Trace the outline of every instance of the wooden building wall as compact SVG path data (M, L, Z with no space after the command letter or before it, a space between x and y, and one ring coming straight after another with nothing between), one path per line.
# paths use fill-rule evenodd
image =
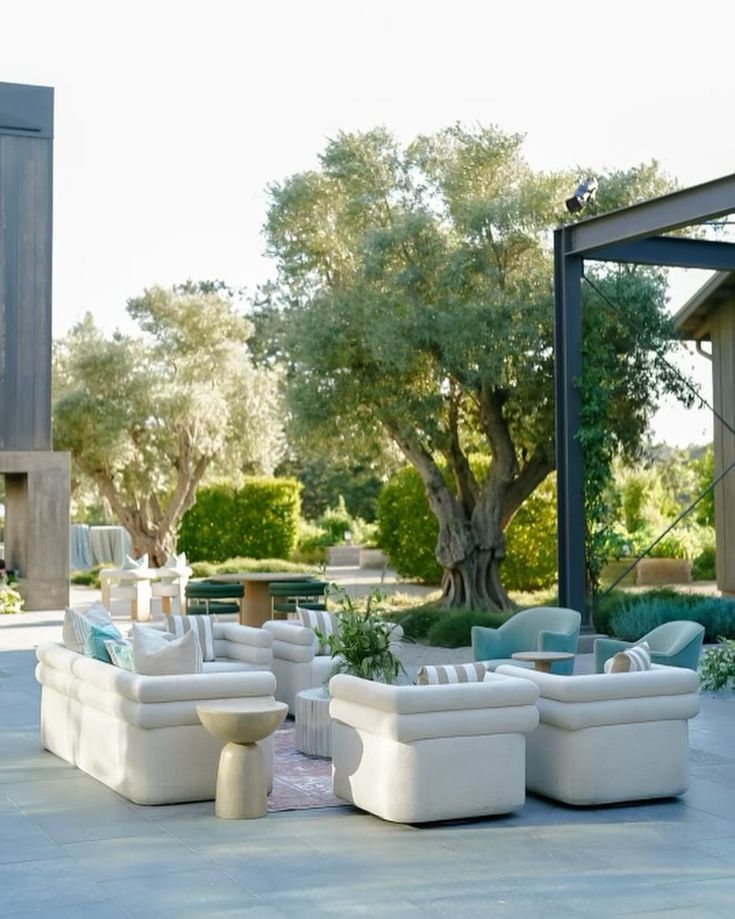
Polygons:
M731 297L714 312L708 322L712 343L713 405L717 413L735 429L735 297ZM715 488L716 555L717 583L720 590L735 594L735 468L733 468ZM714 422L714 471L715 479L735 461L735 435L715 417Z

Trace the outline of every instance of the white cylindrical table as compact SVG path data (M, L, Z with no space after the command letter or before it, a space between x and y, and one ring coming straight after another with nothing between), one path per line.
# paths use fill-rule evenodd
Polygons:
M204 727L211 733L227 742L221 751L216 785L215 816L226 819L259 818L267 813L267 783L262 751L256 743L269 736L280 726L288 711L288 705L277 701L267 702L256 700L234 699L197 705L197 714Z
M294 745L297 750L311 756L328 757L332 756L331 719L329 713L330 696L322 687L304 690L297 694L295 702L295 724Z

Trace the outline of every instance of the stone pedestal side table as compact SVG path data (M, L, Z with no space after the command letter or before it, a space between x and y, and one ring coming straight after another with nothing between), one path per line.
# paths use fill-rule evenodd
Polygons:
M227 742L221 752L216 785L215 816L226 819L259 818L267 813L267 783L262 751L256 743L269 736L279 727L289 710L285 703L235 699L197 705L197 714L204 727L211 733Z
M511 658L515 660L532 663L535 670L547 673L551 673L551 665L555 662L567 661L572 659L576 656L570 652L540 651L524 651L512 653Z
M330 695L323 689L320 687L312 689L304 690L297 694L295 702L295 724L294 745L297 750L311 756L328 757L332 756L331 719L329 713Z

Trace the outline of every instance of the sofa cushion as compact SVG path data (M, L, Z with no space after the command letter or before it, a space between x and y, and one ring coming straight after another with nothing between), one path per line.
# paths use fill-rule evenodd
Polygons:
M643 642L638 645L619 652L605 662L604 667L604 673L618 673L651 670L651 660L650 649L647 642Z
M85 656L91 657L110 664L111 660L106 647L106 641L113 640L122 639L123 636L114 624L110 623L102 626L100 625L92 624L85 640L84 652Z
M178 615L166 615L166 627L168 631L178 637L182 636L190 631L195 631L201 648L203 661L212 661L216 659L211 618L207 616L190 615L186 616Z
M83 654L87 636L91 629L92 625L105 626L112 624L112 620L109 612L100 601L94 603L86 610L68 607L65 612L62 635L64 646L70 650Z
M338 621L336 617L326 610L320 610L301 607L296 607L296 611L303 626L311 629L315 632L319 632L323 638L316 650L316 654L329 654L331 653L327 639L332 635L337 636L339 631Z
M418 670L415 681L415 685L424 685L457 683L480 682L484 680L487 670L482 661L463 664L451 665L423 666Z
M140 627L134 622L132 632L133 660L133 669L135 673L149 675L163 675L197 673L202 672L202 655L196 631L188 631L180 637L170 640L155 629Z
M120 639L105 640L105 646L111 663L118 668L129 671L133 671L132 642L130 639L120 638Z

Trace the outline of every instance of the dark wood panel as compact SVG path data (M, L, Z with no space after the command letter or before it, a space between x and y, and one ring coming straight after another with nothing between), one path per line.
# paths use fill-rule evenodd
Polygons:
M0 298L2 305L3 366L0 381L0 450L51 449L51 238L52 208L52 151L50 139L0 136Z

